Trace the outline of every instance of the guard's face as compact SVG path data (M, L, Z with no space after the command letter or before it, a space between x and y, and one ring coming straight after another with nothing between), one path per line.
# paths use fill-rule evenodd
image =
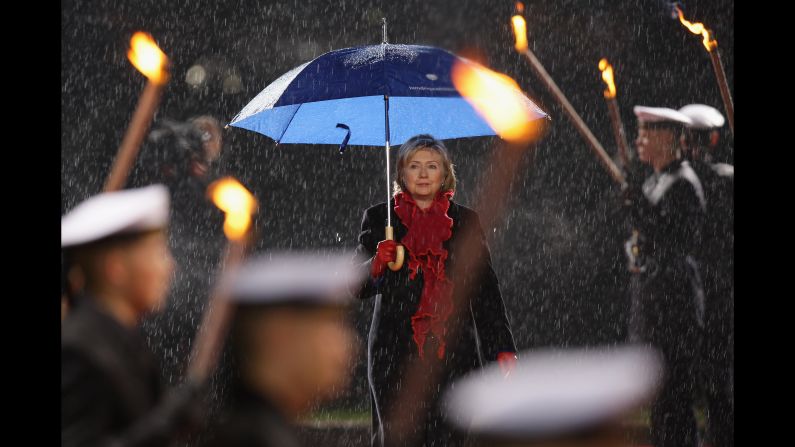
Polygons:
M344 311L336 308L296 309L272 309L262 320L254 334L261 350L262 357L256 357L259 364L254 367L258 370L269 370L270 377L281 377L278 381L292 390L293 401L288 405L296 412L303 412L314 403L322 401L334 396L345 389L352 374L351 363L358 349L358 343L354 332L344 317Z
M641 162L648 164L653 164L655 160L660 159L665 156L665 153L670 151L675 141L674 136L672 131L665 129L650 129L641 124L638 131L638 135L635 141L638 153L638 157Z
M441 189L445 175L442 155L435 150L420 149L409 158L403 168L403 180L410 195L416 200L432 200Z
M345 318L344 311L340 309L320 309L312 312L311 318L306 321L311 327L307 327L308 339L304 346L306 357L310 363L305 371L312 371L311 383L315 390L315 394L319 400L330 398L343 391L348 384L351 375L350 366L357 348L355 335Z
M167 243L167 237L165 231L158 231L143 236L133 244L125 248L123 258L126 265L126 287L130 292L133 306L141 313L155 310L163 304L169 290L170 283L174 269L174 261Z

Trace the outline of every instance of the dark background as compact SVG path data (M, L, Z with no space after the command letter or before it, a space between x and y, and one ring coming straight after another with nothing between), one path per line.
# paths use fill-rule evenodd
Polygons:
M514 188L502 226L487 230L494 262L520 350L542 346L582 346L624 341L628 308L625 286L627 277L621 244L627 235L616 187L522 57L514 51L510 23L514 2L499 0L427 1L239 1L179 0L109 1L62 1L61 86L61 176L62 214L101 188L145 81L126 59L129 37L137 30L149 31L172 60L172 75L156 118L184 119L206 113L227 122L259 91L289 69L330 50L381 42L381 17L388 17L390 42L434 45L468 56L512 77L552 118L549 134L528 157L533 158ZM616 151L602 92L604 88L596 63L605 56L614 66L622 117L631 144L636 132L633 104L678 108L689 103L706 103L724 111L712 66L701 41L671 17L668 1L573 0L525 2L531 48L610 154ZM384 199L383 151L353 147L341 157L332 146L276 145L268 137L231 127L226 132L221 171L235 175L257 195L262 206L256 222L261 236L258 249L354 246L363 209ZM686 18L703 22L715 32L729 84L733 93L734 6L732 0L682 1ZM494 138L448 140L460 182L456 200L469 205ZM367 407L366 382L361 364L345 406ZM197 89L186 83L186 70L197 63L207 67L209 80ZM356 325L363 335L369 323L370 302L356 309ZM733 163L732 151L726 150L722 159ZM239 91L233 88L235 75L240 81Z

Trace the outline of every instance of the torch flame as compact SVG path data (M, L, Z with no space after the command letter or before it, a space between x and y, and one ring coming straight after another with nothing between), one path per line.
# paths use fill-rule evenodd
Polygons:
M540 127L536 123L527 106L527 99L521 91L517 83L509 77L474 63L457 61L452 69L451 75L454 86L458 91L477 111L500 137L511 142L520 143L526 143L536 138L539 134Z
M606 58L602 58L599 62L598 66L602 73L602 78L607 85L608 89L604 91L604 98L616 98L616 90L613 73L612 65L609 64Z
M678 6L674 6L678 14L680 22L686 27L694 34L701 34L703 37L703 44L709 53L710 52L717 47L717 40L710 40L710 33L702 23L692 23L684 19L683 12Z
M528 47L527 34L526 27L526 23L524 19L521 15L515 15L512 17L512 21L515 38L515 47L517 51L522 52L526 51Z
M251 216L257 209L257 202L253 195L241 184L232 177L227 177L213 182L208 188L208 192L214 204L220 209L226 213L224 225L224 231L227 237L232 240L242 240L247 233L251 223Z
M168 73L166 69L168 58L157 45L154 41L151 35L143 32L136 32L132 37L130 43L130 49L128 53L128 57L132 64L143 74L154 83L159 84L165 84L168 79Z

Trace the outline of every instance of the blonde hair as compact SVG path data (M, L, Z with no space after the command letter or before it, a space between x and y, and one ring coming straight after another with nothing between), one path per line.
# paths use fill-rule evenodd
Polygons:
M441 190L444 191L451 190L455 191L457 181L454 168L447 149L443 142L428 134L420 134L411 138L401 145L397 155L395 178L393 183L394 195L406 189L402 173L406 163L414 154L423 149L438 152L442 157L442 161L445 175Z

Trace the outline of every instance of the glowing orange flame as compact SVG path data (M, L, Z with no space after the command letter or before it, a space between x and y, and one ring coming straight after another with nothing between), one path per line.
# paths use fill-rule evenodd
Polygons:
M517 1L515 4L515 6L517 13L522 14L524 11L524 6L522 2Z
M257 202L253 195L241 184L232 177L227 177L213 182L208 188L208 192L214 204L220 209L226 213L224 225L224 231L227 237L232 240L239 240L244 238L251 224L251 216L257 209Z
M454 86L458 91L477 111L500 137L510 142L523 143L529 142L537 137L540 129L527 107L528 100L521 91L517 83L509 77L474 63L457 61L452 70L451 75Z
M682 10L677 6L675 6L679 17L680 22L686 27L694 34L700 34L704 37L702 43L709 53L710 52L717 47L717 40L710 40L710 33L702 23L692 23L684 19Z
M512 17L512 21L515 38L515 47L517 51L522 52L526 51L528 47L527 34L526 27L526 23L524 19L521 15L515 15Z
M168 79L168 73L166 69L168 58L157 45L154 41L151 35L143 32L136 32L131 39L130 45L131 47L128 53L128 57L132 64L151 81L157 84L165 84Z
M606 58L602 58L599 62L598 66L602 73L602 78L607 85L608 89L604 91L604 98L616 98L616 90L613 73L612 65L609 64Z

